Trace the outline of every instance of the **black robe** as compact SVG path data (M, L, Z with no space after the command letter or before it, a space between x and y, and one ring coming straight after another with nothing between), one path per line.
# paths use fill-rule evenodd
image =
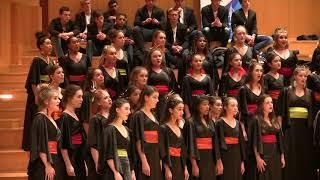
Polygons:
M269 74L265 74L263 77L264 83L264 92L269 95L270 95L273 101L274 109L276 115L280 115L280 114L279 110L281 105L279 99L280 94L284 87L284 79L283 75L279 74L278 80Z

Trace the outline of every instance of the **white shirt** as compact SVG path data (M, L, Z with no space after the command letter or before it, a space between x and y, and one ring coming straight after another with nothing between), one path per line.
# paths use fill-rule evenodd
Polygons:
M173 35L173 39L174 41L172 42L176 42L176 36L177 30L177 26L173 28L172 29Z
M86 25L90 24L91 16L91 12L89 15L85 14L86 21ZM87 33L87 25L86 27L83 33Z
M184 24L184 12L182 8L180 12L180 17L179 22L183 24Z
M214 11L213 13L214 17L214 19L218 17L218 11Z

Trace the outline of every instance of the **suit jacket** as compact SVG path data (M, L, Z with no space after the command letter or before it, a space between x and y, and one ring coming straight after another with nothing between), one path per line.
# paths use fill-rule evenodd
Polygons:
M233 13L232 16L231 25L232 23L232 29L234 29L238 26L241 25L245 27L249 35L253 35L253 34L257 35L258 31L257 27L256 12L250 9L248 13L248 17L247 19L242 8Z
M88 27L88 34L87 36L89 40L93 40L93 42L107 42L108 37L107 39L106 37L106 39L102 41L97 39L96 37L98 33L98 29L96 23L91 23L93 24L90 24L86 27ZM104 23L102 30L102 33L106 34L107 36L108 34L108 27L107 23Z
M108 32L109 32L113 29L120 30L124 33L125 37L127 37L131 39L133 39L133 31L131 27L127 25L125 25L121 28L116 25L118 24L112 24L112 25L108 27Z
M86 28L88 24L86 22L85 12L81 12L77 14L76 13L75 22L76 26L79 28L80 32L84 32L84 31ZM95 11L92 10L91 12L91 16L89 24L93 23L94 21L94 17Z
M190 29L190 31L197 30L198 26L197 28L197 22L196 17L194 13L193 9L192 9L188 7L184 7L183 9L184 19L184 25L188 26L186 27Z
M61 33L66 32L71 32L71 30L74 34L74 36L77 36L79 34L79 30L78 28L73 21L70 20L67 24L66 26L66 30L64 31L61 23L60 18L56 18L52 20L49 25L48 30L48 31L51 35L52 36L57 36Z
M211 27L211 24L214 20L213 10L211 4L208 5L202 8L201 12L202 16L202 21L203 27ZM221 22L222 23L222 27L220 28L224 28L227 27L228 23L228 11L226 7L220 5L218 9L218 13L217 15Z
M180 23L177 24L176 37L176 44L180 45L181 46L185 49L188 48L188 44L187 27L184 25ZM166 35L166 45L169 50L171 50L172 45L174 45L174 41L172 28L170 24L171 23L165 23L165 25L163 25L163 31L165 31Z
M166 19L165 20L165 15L163 10L156 6L153 7L152 11L151 18L153 18L157 19L160 23L159 25L152 24L148 24L142 25L142 22L149 18L148 10L147 10L146 6L142 6L144 7L138 9L135 16L134 26L138 26L143 27L149 29L154 29L161 28L161 24L165 23Z

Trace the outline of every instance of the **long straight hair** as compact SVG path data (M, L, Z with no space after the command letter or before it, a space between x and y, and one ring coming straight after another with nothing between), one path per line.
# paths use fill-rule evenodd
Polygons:
M120 98L118 99L112 103L112 106L111 106L109 115L107 121L105 125L107 125L114 122L118 117L119 116L117 110L116 112L117 108L119 108L123 105L127 103L129 103L126 99L122 98Z
M263 105L266 98L270 98L272 97L266 94L262 95L258 100L257 105L257 109L255 114L257 118L259 121L264 120L264 114ZM280 124L277 119L274 110L274 108L272 112L268 114L269 120L270 118L271 125L277 129L280 129ZM264 122L260 122L261 125Z
M263 67L260 63L256 62L253 62L249 67L249 69L247 73L247 78L245 83L248 84L249 84L250 89L252 89L253 73L254 69L258 66L261 66L263 69ZM264 82L262 76L258 83L260 84L261 88L262 91L264 88Z
M149 85L145 86L141 93L139 101L137 107L136 111L140 110L144 107L146 103L145 100L145 96L151 97L150 96L154 93L159 91L154 87L152 86L147 86Z

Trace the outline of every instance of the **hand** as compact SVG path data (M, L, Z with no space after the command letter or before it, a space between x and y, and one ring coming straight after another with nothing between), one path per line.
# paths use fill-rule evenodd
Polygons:
M165 170L165 179L168 180L172 180L172 174L169 168Z
M186 167L184 169L184 174L185 180L188 180L189 178L189 173Z
M73 166L71 165L70 165L66 167L67 175L70 176L76 176L74 170Z
M149 24L151 21L152 23L152 18L147 18L146 20L142 22L142 25Z
M258 171L262 173L263 171L264 173L266 164L264 160L262 158L258 157L259 158L256 158L257 163L257 167Z
M54 180L55 172L54 168L50 165L52 164L48 165L45 167L46 180Z
M284 168L285 166L285 161L284 154L281 154L281 168Z
M216 20L213 22L213 26L216 27L222 27L222 24L219 18L218 17L214 19Z
M245 171L244 162L241 162L241 174L243 175Z
M109 15L108 20L112 21L116 20L116 16L110 16Z
M142 173L146 175L146 176L150 176L151 175L150 168L149 164L148 164L147 160L146 160L142 162Z
M152 21L153 24L160 24L158 20L155 18L153 18Z
M222 175L223 173L223 169L224 171L222 161L220 160L218 160L216 166L216 174L218 175Z
M177 45L176 47L178 52L180 52L178 53L182 52L183 48L182 46Z
M123 179L121 175L117 170L115 173L114 171L114 179L117 180L123 180Z
M131 176L131 180L136 180L135 171L132 171Z
M199 169L197 165L193 166L192 167L192 175L195 177L199 177Z
M85 39L87 38L87 35L84 33L80 33L79 36L80 38Z

